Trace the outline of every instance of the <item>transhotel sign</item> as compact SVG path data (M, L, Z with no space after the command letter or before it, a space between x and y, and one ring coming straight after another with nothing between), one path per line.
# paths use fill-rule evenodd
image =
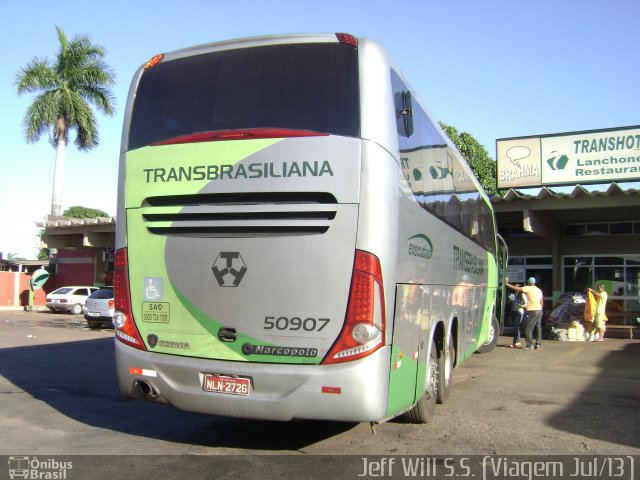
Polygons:
M616 181L630 181L640 179L640 126L612 129L518 138L498 139L496 143L497 161L497 188L533 187L551 185L570 185L590 183L606 183Z

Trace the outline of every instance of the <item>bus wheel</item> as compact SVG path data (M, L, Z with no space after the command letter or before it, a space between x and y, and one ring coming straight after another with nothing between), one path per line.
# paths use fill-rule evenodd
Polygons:
M405 421L409 423L422 424L428 423L434 415L435 408L438 392L438 361L436 345L432 340L431 350L427 367L426 386L426 390L424 394L412 408L404 416Z
M498 339L499 335L499 323L497 317L493 315L489 330L489 337L488 341L477 350L478 353L489 353L494 349L497 344Z
M455 357L455 347L453 343L453 337L450 332L448 339L448 346L441 351L438 360L438 376L437 399L437 404L442 404L447 400L452 384L453 373Z

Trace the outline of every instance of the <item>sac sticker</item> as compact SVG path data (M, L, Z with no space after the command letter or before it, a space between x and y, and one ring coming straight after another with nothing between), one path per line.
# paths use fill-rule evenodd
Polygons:
M168 302L143 302L142 307L142 321L149 323L169 323L170 319L170 307Z

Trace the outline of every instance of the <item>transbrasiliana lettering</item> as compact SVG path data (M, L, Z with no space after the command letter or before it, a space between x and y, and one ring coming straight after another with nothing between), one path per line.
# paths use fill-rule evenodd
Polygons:
M482 259L467 251L454 245L453 247L454 253L454 269L476 275L484 275L484 263Z
M334 175L329 161L320 162L316 161L310 162L305 162L259 163L228 165L217 165L179 166L167 168L160 167L143 169L146 183L159 183L201 181L250 179L269 178L280 178Z

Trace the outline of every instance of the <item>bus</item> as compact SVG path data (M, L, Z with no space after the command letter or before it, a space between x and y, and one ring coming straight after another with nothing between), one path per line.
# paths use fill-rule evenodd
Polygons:
M270 420L309 419L376 423L403 415L408 422L426 423L450 393L454 369L473 353L491 351L498 338L499 245L491 203L454 145L422 106L396 64L377 42L347 34L302 34L259 37L207 44L156 56L135 72L127 101L120 154L115 266L115 344L118 384L123 396L171 404L179 409L215 415Z

